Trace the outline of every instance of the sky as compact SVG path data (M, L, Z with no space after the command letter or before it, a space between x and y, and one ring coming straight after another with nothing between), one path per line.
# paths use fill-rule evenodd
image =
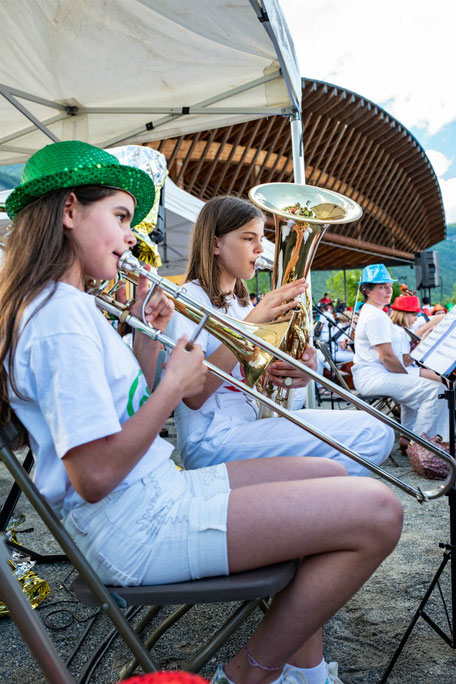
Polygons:
M294 41L302 76L328 82L355 92L379 105L406 127L415 137L426 152L440 182L447 223L456 223L456 50L454 38L456 23L456 2L452 0L383 0L379 2L362 0L279 0Z

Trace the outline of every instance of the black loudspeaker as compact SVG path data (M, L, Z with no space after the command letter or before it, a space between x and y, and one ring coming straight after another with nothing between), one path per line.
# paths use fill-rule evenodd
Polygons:
M428 288L432 288L440 286L439 259L439 255L437 251L423 251L415 254L415 265L416 287L417 290Z

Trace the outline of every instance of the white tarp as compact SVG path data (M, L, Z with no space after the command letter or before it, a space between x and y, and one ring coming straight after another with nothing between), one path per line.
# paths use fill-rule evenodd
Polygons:
M159 269L159 273L164 276L179 275L184 273L186 269L188 252L192 228L203 206L204 202L180 188L168 177L164 187L166 229L165 234L165 244L161 243L158 248L164 265Z
M129 142L142 142L225 125L278 113L285 107L299 108L301 85L294 49L277 0L97 0L0 0L0 164L20 163L52 139L81 139L103 147Z

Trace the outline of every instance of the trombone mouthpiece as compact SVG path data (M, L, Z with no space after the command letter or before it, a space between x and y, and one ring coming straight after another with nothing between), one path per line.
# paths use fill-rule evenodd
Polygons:
M141 264L139 260L132 254L130 250L125 250L127 251L123 252L119 259L118 265L118 269L122 271L135 271L141 268Z

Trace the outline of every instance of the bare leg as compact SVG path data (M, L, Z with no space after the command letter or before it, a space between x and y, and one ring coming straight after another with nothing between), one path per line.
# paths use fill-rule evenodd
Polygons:
M274 457L262 459L253 459L229 462L227 467L231 489L257 484L328 477L348 475L345 467L337 462L327 458L297 457Z
M294 558L302 558L294 579L273 601L270 609L249 642L249 648L256 660L269 667L280 665L288 661L303 667L313 667L321 661L321 627L359 588L393 549L399 538L402 521L401 507L395 496L381 483L363 478L333 478L260 484L233 490L230 496L228 516L228 546L230 571L234 572ZM245 652L241 651L227 664L226 673L237 684L266 684L277 678L278 674L250 667Z

